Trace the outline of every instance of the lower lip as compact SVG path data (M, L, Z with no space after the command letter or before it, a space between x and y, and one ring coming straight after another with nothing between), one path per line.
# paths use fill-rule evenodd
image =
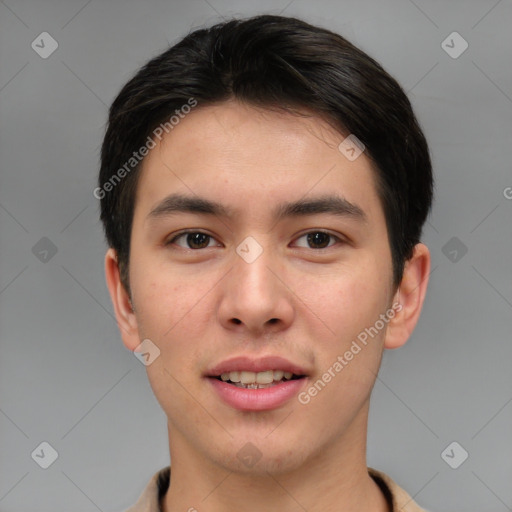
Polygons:
M247 389L238 387L215 378L208 379L223 401L235 409L246 411L261 411L274 409L282 405L298 394L301 388L305 385L306 377L298 379L283 381L268 388L254 389Z

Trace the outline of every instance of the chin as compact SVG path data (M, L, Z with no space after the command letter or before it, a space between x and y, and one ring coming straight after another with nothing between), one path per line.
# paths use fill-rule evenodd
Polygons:
M230 439L225 446L219 446L218 450L226 450L212 454L213 461L227 471L254 477L261 476L266 478L270 474L275 476L293 472L301 467L312 453L307 453L303 451L305 445L304 441L285 443L280 440L276 443L264 438L251 441L244 437L243 441Z

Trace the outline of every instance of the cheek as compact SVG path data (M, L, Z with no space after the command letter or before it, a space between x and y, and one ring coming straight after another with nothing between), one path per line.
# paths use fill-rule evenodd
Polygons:
M311 304L311 309L330 330L325 332L330 335L331 340L340 349L363 329L374 323L387 308L388 294L388 288L381 277L382 273L375 262L368 258L366 263L362 260L358 266L353 266L336 271L320 280L316 278L309 281L307 288L303 287L301 295L310 299L304 302Z
M333 280L329 292L318 299L325 305L322 311L323 320L333 332L329 332L324 336L316 337L316 354L318 358L318 372L314 376L311 383L302 398L310 401L312 417L320 416L327 411L336 411L338 421L350 422L369 397L380 365L385 328L376 333L369 330L387 309L385 288L374 285L379 281L370 277L367 272L362 275L357 275L338 281ZM362 279L366 274L367 280ZM335 429L334 423L330 428Z
M381 277L383 274L376 260L370 257L360 259L360 265L332 275L330 279L324 281L323 293L316 292L314 309L325 325L329 326L329 330L323 329L324 335L318 337L318 333L310 333L316 344L320 372L314 377L323 381L318 384L318 394L323 396L316 403L328 405L329 399L341 406L346 405L351 396L365 397L369 394L380 364L385 328L377 331L371 329L388 307L388 289ZM309 293L314 294L315 287L309 286ZM324 384L330 391L320 392Z
M196 411L196 406L194 401L185 389L192 389L197 377L197 361L201 359L204 348L198 341L204 338L205 324L211 317L209 311L207 291L202 283L175 275L164 277L163 273L154 272L154 275L145 274L140 281L145 285L136 289L138 300L141 305L137 318L140 332L155 343L160 351L160 357L146 368L149 381L154 393L162 408L167 412L176 408L176 403L181 405L177 408L181 410L187 409L192 420L197 414L199 422L201 411Z
M174 370L179 369L185 371L192 368L192 362L198 360L200 347L195 347L192 342L202 338L211 322L212 317L215 313L211 300L212 294L208 294L216 280L203 279L167 271L156 267L150 272L145 272L134 279L133 293L136 298L138 308L137 319L140 335L150 339L160 348L162 359L168 368Z
M188 304L191 300L191 286L186 283L184 279L148 251L147 254L134 255L130 269L131 286L134 298L138 307L138 320L141 325L151 330L155 334L162 336L185 313L181 311L191 308Z

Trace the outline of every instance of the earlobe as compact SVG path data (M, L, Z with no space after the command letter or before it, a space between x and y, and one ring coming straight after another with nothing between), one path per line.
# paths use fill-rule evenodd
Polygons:
M427 247L423 243L418 243L414 248L413 256L406 262L401 283L396 292L394 299L394 303L400 303L401 309L389 323L387 329L383 348L394 349L402 346L407 342L419 319L427 288L430 269L430 253Z
M107 285L115 312L116 318L123 342L127 349L133 351L140 343L137 320L135 314L130 298L121 281L118 264L117 255L114 249L109 248L105 256L105 273Z

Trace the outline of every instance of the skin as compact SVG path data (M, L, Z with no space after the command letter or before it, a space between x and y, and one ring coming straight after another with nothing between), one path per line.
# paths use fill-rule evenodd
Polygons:
M160 356L146 368L153 391L167 416L172 472L170 487L161 505L165 512L194 509L211 512L230 510L291 512L303 508L309 511L388 511L384 496L368 474L366 463L366 442L369 400L384 349L398 348L406 342L418 321L427 286L431 258L425 245L417 244L397 290L392 285L392 262L383 209L376 192L373 170L364 153L352 163L337 148L343 137L317 116L305 117L259 109L235 101L194 109L145 158L137 191L131 239L130 268L131 302L120 280L115 250L108 249L105 260L106 278L124 344L132 352L147 337L160 348ZM373 325L396 302L403 309L305 406L295 397L277 409L257 412L239 411L221 401L204 375L209 367L235 355L280 355L307 369L309 377L302 390L307 390L350 346L360 332ZM324 213L276 220L270 215L274 206L283 202L335 193L363 209L366 221ZM237 212L231 219L194 213L177 213L151 222L146 216L166 196L175 192L217 201ZM248 264L235 250L247 236L252 236L264 250L254 262ZM186 236L164 245L185 228L210 234L201 248L191 249ZM241 463L236 454L249 441L262 453L259 461L250 468ZM305 234L325 230L335 237L327 238L323 249L309 243Z

